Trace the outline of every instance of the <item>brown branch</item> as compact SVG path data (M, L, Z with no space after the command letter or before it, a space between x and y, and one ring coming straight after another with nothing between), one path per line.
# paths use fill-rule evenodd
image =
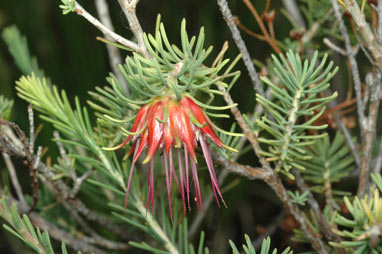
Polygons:
M22 205L27 205L20 183L19 183L17 175L16 170L12 161L10 157L7 153L3 152L2 155L5 163L7 167L12 184L16 192L16 194Z
M314 199L313 195L308 187L305 182L303 178L298 170L294 169L293 172L294 176L296 177L296 181L297 185L302 192L308 192L307 201L317 217L320 224L320 227L325 236L328 240L333 241L339 243L342 241L341 237L334 233L329 223L326 219L322 212L320 207L316 200ZM336 248L337 253L346 254L345 250L340 248Z
M266 40L265 36L255 33L247 28L247 27L242 24L240 20L237 16L234 16L234 21L237 26L242 30L251 36L257 39L262 41L266 41Z
M242 0L247 7L250 11L256 20L267 42L277 54L281 53L281 49L278 47L277 42L273 39L272 39L267 30L265 26L263 21L251 2L248 0Z
M54 224L48 221L35 212L30 212L28 216L34 226L39 228L42 231L48 231L50 236L51 237L65 243L66 245L71 247L76 251L81 251L85 253L107 254L108 253L94 246L90 243L92 240L87 237L84 237L80 235L75 236L61 229ZM27 213L31 209L27 205L23 205L22 203L15 199L11 197L6 197L6 200L9 206L14 202L17 206L19 214ZM2 197L5 193L0 193Z
M260 146L258 142L258 137L250 128L246 123L239 109L235 106L233 101L230 95L225 88L219 86L219 90L223 93L223 97L227 104L231 106L231 111L240 127L243 129L245 135L252 146L254 151L262 165L262 169L267 173L263 180L265 182L274 190L276 194L285 206L299 223L301 228L305 232L306 236L312 243L313 248L320 253L327 254L326 247L320 236L316 234L312 228L310 227L302 213L296 204L293 203L290 199L286 189L277 174L270 166L263 156L260 155ZM243 169L237 172L241 174L245 172ZM258 175L254 174L255 179L259 179Z
M376 64L379 69L382 70L382 46L378 42L378 38L376 38L371 29L359 7L359 6L355 0L343 0L346 10L351 14L354 21L356 25L362 36L362 37ZM335 6L338 6L337 2ZM333 4L333 0L332 1Z
M40 175L44 177L55 189L59 196L56 197L61 198L67 202L72 208L76 210L90 221L94 221L108 230L126 240L132 239L131 238L124 228L120 227L119 225L115 224L110 221L105 217L91 210L89 210L81 200L71 198L72 191L70 187L66 185L63 181L59 179L55 179L56 175L50 170L50 168L40 161L36 167ZM7 144L9 141L9 139L3 140L1 135L0 138L0 150L12 156L17 157L25 158L28 149ZM11 122L7 122L0 119L0 124L8 126L13 126L18 134L22 144L26 145L28 144L22 141L26 140L25 135L17 125ZM4 133L10 133L5 131Z

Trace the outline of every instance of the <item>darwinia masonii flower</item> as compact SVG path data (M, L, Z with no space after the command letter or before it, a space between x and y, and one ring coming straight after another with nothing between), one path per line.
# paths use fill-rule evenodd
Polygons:
M132 155L132 160L126 193L125 206L128 198L131 179L135 164L141 156L143 159L143 164L148 164L147 168L148 182L148 195L147 206L150 201L153 208L154 190L154 156L157 151L162 154L164 173L165 174L170 212L172 216L170 195L172 182L174 178L182 197L184 210L185 212L186 200L190 209L190 175L192 175L192 179L195 191L195 197L198 206L202 209L202 201L196 164L197 160L195 150L199 143L206 162L211 180L213 190L218 204L219 204L219 197L225 205L218 183L207 139L219 146L227 148L213 130L212 124L210 120L204 112L194 101L191 97L182 96L178 102L175 97L169 96L157 97L154 98L151 102L141 107L137 114L130 133L123 143L116 148L122 147L131 140L132 146L127 156ZM175 167L175 163L174 154L177 154L178 173ZM146 155L142 155L144 150Z

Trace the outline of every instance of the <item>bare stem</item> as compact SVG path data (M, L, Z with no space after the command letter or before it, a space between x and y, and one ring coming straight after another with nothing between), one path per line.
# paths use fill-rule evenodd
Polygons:
M141 53L147 58L150 59L151 57L149 53L146 48L143 37L143 31L136 15L136 8L139 1L140 0L118 0L119 3L128 21L129 25L129 27L137 40L139 47L142 51Z
M92 241L90 238L82 236L80 237L76 237L65 231L60 228L54 224L48 221L35 212L31 212L28 216L34 226L38 227L42 231L48 231L50 236L51 237L65 243L67 245L77 251L81 251L85 253L91 253L108 254L105 251L94 246L88 242ZM20 214L27 213L31 208L23 204L15 199L6 196L6 200L9 206L12 203L16 203L18 210ZM0 193L2 196L5 193Z
M21 186L18 180L15 168L13 163L9 155L4 152L2 154L3 157L9 173L10 175L11 181L14 188L16 192L16 194L18 198L23 205L27 205Z
M104 25L98 20L90 14L76 1L76 13L81 16L88 20L88 21L100 30L105 36L109 36L115 41L127 47L132 49L134 51L142 54L145 52L145 48L142 48L136 43L126 39L112 31Z
M239 30L236 25L230 9L229 10L228 4L226 0L217 0L219 7L224 19L226 22L232 34L234 41L242 55L243 60L247 69L253 85L256 92L263 96L264 96L264 91L253 63L247 48L240 34Z
M231 109L231 111L240 127L243 129L245 135L252 146L254 151L262 165L262 170L265 170L266 176L263 180L265 182L274 190L276 194L285 206L299 223L301 228L312 243L313 248L320 253L327 254L326 246L320 237L314 231L309 225L306 220L302 213L296 204L291 201L287 192L283 184L280 179L276 173L270 166L263 156L260 155L260 146L258 142L258 137L250 128L246 123L239 109L235 106L233 101L229 93L223 87L219 87L219 90L223 93L223 97L227 104L228 105L232 106ZM247 178L252 179L259 179L258 173L254 173L257 174L251 177L246 175ZM246 171L240 171L236 173L242 173Z

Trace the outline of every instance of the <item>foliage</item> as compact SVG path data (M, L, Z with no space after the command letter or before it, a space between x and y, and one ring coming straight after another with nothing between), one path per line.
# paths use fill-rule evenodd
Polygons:
M76 0L62 0L62 5L59 5L59 6L62 10L62 14L65 15L71 12L74 12L76 9Z
M8 119L11 113L11 111L13 104L13 100L6 99L3 95L0 95L0 118L7 119Z
M101 30L105 37L98 40L118 49L109 55L111 61L123 50L122 61L112 61L113 72L106 79L107 84L90 88L90 100L75 89L76 97L67 94L66 83L84 87L86 82L74 82L78 75L84 80L106 71L104 62L85 52L73 50L75 44L82 44L88 34L75 33L81 27L74 21L70 26L59 20L59 40L69 51L46 52L46 32L40 22L33 23L35 3L26 6L31 22L30 27L39 28L27 37L35 48L30 51L26 39L15 26L6 27L1 35L22 75L15 84L17 93L49 127L34 128L33 119L17 114L22 106L18 100L12 112L13 101L0 94L0 150L6 163L0 172L0 193L17 191L17 180L24 186L26 181L19 168L28 167L31 172L36 171L41 180L38 192L39 200L34 212L20 217L17 210L25 210L10 204L11 196L3 196L0 203L0 215L7 223L4 227L22 241L34 253L67 253L65 245L59 250L54 250L48 233L32 226L35 215L71 235L85 238L88 243L111 253L139 252L162 254L208 254L214 247L237 254L276 254L269 236L263 240L261 249L255 247L264 235L274 235L273 244L286 243L305 253L382 253L382 197L382 153L382 144L378 149L380 96L382 39L381 12L375 1L340 1L243 1L224 7L225 0L217 0L240 54L226 42L213 59L213 47L226 35L213 19L207 4L203 11L209 14L196 36L188 36L198 25L194 16L180 24L180 37L172 28L179 24L164 16L167 29L158 14L153 34L144 33L135 14L137 1L120 0L108 7L111 12L117 7L120 14L126 14L129 30L136 38L122 38L113 31L126 31L126 22L113 27L105 23ZM183 163L179 153L167 158L173 173L166 174L164 142L152 149L149 168L140 155L132 162L129 156L136 146L146 148L146 159L150 145L141 146L148 125L166 127L151 132L161 137L165 129L169 141L184 132L182 124L172 129L166 99L175 105L185 96L195 101L201 112L219 121L202 122L188 111L190 120L194 125L187 133L195 147L193 175L200 175L200 184L194 177L187 188L175 169ZM99 28L98 20L103 23L109 13L98 10L98 17L93 16L92 1L82 7L76 0L61 0L62 15L74 12ZM209 205L220 188L206 189L208 173L214 186L222 185L226 178L229 182L222 190L227 198L228 209L211 209ZM140 130L134 129L134 122L140 118L138 112L148 104L151 113L157 101L161 103L162 119L153 113ZM195 200L188 198L190 208L201 206L201 188L206 206L201 214L197 209L187 212L172 189L178 188L182 195L195 193ZM246 233L242 250L226 239L228 235L244 234L249 227L259 237L253 241ZM75 76L64 69L79 58L88 60L98 73L76 68ZM57 66L48 70L60 88L51 82L40 67L46 64L49 53ZM239 85L234 87L242 71L241 56L249 73L256 96L244 74ZM243 43L236 26L256 39L255 43ZM240 22L247 22L247 14L252 14L256 23L253 33ZM208 129L218 130L216 137L207 139L211 144L201 143L200 135L213 135ZM144 28L154 16L150 3L144 8L150 18L142 22ZM42 135L51 138L50 126L57 131L48 146ZM31 51L43 56L40 66ZM285 209L277 218L269 211ZM329 83L339 69L339 74L333 87ZM145 179L149 173L155 175L155 181ZM259 43L270 46L263 53ZM17 177L12 172L12 163L17 167ZM291 249L287 247L281 254L292 254ZM165 204L167 200L174 205L172 211ZM229 8L238 16L231 19ZM269 50L280 55L268 57ZM331 57L341 69L327 60ZM353 13L360 6L359 18ZM66 82L61 82L58 73L66 78ZM34 34L42 40L32 42ZM294 11L289 9L291 2L295 2ZM182 148L177 142L175 148L180 152ZM126 194L131 181L129 200ZM49 13L49 21L57 22ZM90 78L88 84L99 83ZM62 240L51 231L50 236ZM9 69L0 68L0 75ZM138 174L128 174L135 168ZM210 159L200 161L201 155ZM31 189L22 187L25 194ZM5 62L0 55L0 66ZM252 69L251 63L261 68ZM214 169L223 169L220 175ZM369 189L368 180L374 180ZM241 12L245 5L249 11ZM16 123L7 122L11 117ZM23 126L28 119L29 127ZM220 149L227 146L233 150ZM230 119L229 109L234 117Z
M40 77L44 77L44 72L38 67L37 59L30 54L28 47L26 37L22 36L20 32L16 26L12 26L5 28L2 32L2 37L7 45L10 52L17 66L21 71L22 73L29 74L33 72L36 76Z
M268 237L263 240L260 252L258 253L261 254L278 254L277 249L274 249L272 252L270 249L270 245L271 241L270 237ZM255 254L257 253L251 241L251 240L247 234L245 234L246 246L244 243L243 245L243 249L245 254ZM230 240L229 242L231 247L233 251L232 253L234 254L238 254L243 252L239 252L239 251L233 242ZM290 247L288 247L280 254L293 254L293 251L290 250Z
M304 193L300 194L299 190L294 193L292 191L288 191L288 193L290 196L293 203L296 203L300 205L304 206L306 201L307 201L307 196L309 195L309 191L305 191Z
M335 219L335 223L348 229L338 230L337 234L350 240L345 240L340 243L330 243L334 246L345 248L351 253L360 254L374 254L381 253L382 249L380 242L380 234L382 222L382 198L380 195L382 190L381 187L382 179L381 175L373 175L373 179L379 188L373 189L370 190L370 196L366 196L360 200L357 196L351 203L348 197L344 197L344 200L346 207L350 213L351 217L339 215L338 213Z
M35 230L28 216L24 214L22 218L20 216L18 212L17 207L15 203L12 204L11 209L8 205L5 196L2 196L0 203L0 215L11 227L5 224L2 226L7 230L22 241L28 247L36 254L57 254L58 252L53 250L50 239L48 231L41 232L39 228ZM63 254L67 254L66 246L63 242L61 252Z
M286 55L287 59L282 55L280 55L280 60L272 56L275 65L274 70L276 76L280 79L282 86L275 85L268 77L262 77L262 81L272 88L273 101L258 94L256 100L266 108L270 115L255 120L260 129L264 130L271 136L270 138L264 137L259 138L259 142L263 143L268 145L268 151L263 150L261 154L267 157L267 160L275 163L275 170L283 173L294 179L294 176L289 172L293 166L301 171L307 169L297 161L311 159L311 156L307 155L304 147L313 144L316 139L321 138L327 134L316 134L310 135L306 132L321 130L327 127L327 125L314 125L315 121L325 112L325 105L336 97L338 93L325 97L319 97L320 92L325 91L329 86L329 81L339 69L335 68L331 73L333 62L325 67L327 55L325 55L318 66L315 65L318 57L318 51L314 54L312 60L306 59L303 64L298 54L289 51ZM301 124L301 118L309 117L309 120Z
M329 136L325 136L323 139L319 139L316 143L310 146L307 150L307 154L311 156L310 160L302 161L299 163L309 170L301 171L305 179L315 184L311 189L322 194L329 184L340 181L342 178L347 177L354 168L354 158L348 154L350 154L350 148L345 143L345 138L338 130L332 142L329 141ZM338 195L343 195L343 192L338 192ZM336 194L337 192L332 193Z
M104 126L106 135L115 133L115 127L120 126L122 131L126 132L127 127L131 125L130 121L135 119L135 111L145 104L149 103L153 98L174 92L179 100L181 95L193 96L197 105L207 110L206 114L213 117L224 118L230 117L226 114L211 112L225 110L237 105L225 106L217 106L211 105L215 95L223 94L213 85L225 87L229 90L240 76L239 70L232 72L232 68L239 61L240 56L236 57L228 67L229 59L223 59L227 48L223 48L210 68L204 63L212 51L213 47L203 48L205 39L204 28L202 27L197 37L193 36L189 39L186 29L186 22L184 18L181 25L181 49L169 42L164 26L158 14L156 29L154 35L144 34L145 44L153 59L147 59L134 51L132 56L128 56L124 64L118 67L124 79L129 85L129 91L126 91L114 74L107 78L108 83L113 87L96 88L96 92L89 92L95 101L89 101L90 105L96 110L99 123ZM208 95L209 99L206 104L196 99L196 95L200 97L202 92ZM216 129L223 133L236 136L242 136L221 129L214 125ZM225 80L230 80L228 85Z

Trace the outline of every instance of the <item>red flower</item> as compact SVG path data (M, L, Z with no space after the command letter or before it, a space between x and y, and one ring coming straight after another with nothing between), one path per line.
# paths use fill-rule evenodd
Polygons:
M202 200L200 189L196 164L197 164L195 149L199 142L205 159L209 172L214 193L218 204L219 204L218 196L225 205L218 183L207 139L218 146L227 148L213 130L212 124L210 120L204 112L194 101L191 97L186 96L182 96L180 102L171 97L156 97L150 103L143 106L138 112L130 133L123 143L116 148L120 148L130 141L133 144L127 156L133 155L132 160L126 193L125 206L128 198L131 180L132 175L136 161L141 157L143 150L147 151L142 164L149 163L147 168L148 182L148 195L147 206L150 201L153 208L154 196L154 156L157 150L161 150L166 181L170 213L172 217L171 200L171 185L174 178L182 197L184 212L187 200L190 209L190 185L189 170L192 174L192 180L194 185L197 204L202 210ZM173 153L176 153L178 161L178 171L176 173Z

